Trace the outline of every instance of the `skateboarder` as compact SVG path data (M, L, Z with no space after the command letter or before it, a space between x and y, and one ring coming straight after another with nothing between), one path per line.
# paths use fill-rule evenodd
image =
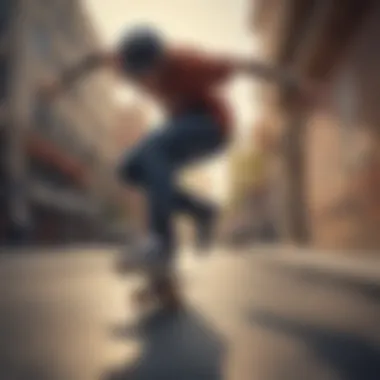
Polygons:
M43 93L52 95L58 94L71 86L85 75L98 68L108 67L114 70L130 83L149 95L159 104L166 113L166 120L160 128L153 131L131 152L121 159L117 174L122 181L136 185L146 192L149 217L149 236L130 253L121 264L121 269L126 269L132 266L164 273L168 273L172 264L177 242L173 231L172 218L175 213L185 213L192 217L197 227L197 241L199 248L206 249L211 243L214 224L217 213L214 206L182 190L174 184L176 173L187 165L222 151L231 138L233 124L227 103L221 99L219 88L237 73L245 73L266 80L275 82L293 91L295 101L300 98L305 87L291 72L272 68L257 62L225 57L216 57L207 53L183 47L179 48L170 47L159 32L146 28L137 28L124 36L115 51L90 54L76 65L64 71L60 77L46 82L42 87Z

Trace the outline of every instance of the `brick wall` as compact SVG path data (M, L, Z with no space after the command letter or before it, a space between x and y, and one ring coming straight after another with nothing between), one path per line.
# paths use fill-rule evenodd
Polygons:
M308 147L308 176L307 180L309 204L314 242L318 245L336 248L380 248L379 228L380 224L380 110L379 102L380 96L380 52L378 48L378 37L380 33L380 6L377 6L368 19L332 78L324 107L316 112L309 124L306 143Z

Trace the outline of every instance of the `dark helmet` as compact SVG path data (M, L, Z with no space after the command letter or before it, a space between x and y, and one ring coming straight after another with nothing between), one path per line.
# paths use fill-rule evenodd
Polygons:
M146 71L155 66L162 57L164 53L164 42L161 34L149 28L137 28L126 34L122 39L119 45L118 50L121 57L123 68L128 75L135 76L142 74Z

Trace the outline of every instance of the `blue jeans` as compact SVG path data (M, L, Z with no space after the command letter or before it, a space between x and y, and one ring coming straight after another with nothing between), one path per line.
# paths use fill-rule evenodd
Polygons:
M147 196L149 224L150 230L162 240L165 248L165 254L172 255L175 249L175 240L172 223L173 212L181 212L189 215L198 220L209 211L210 205L206 202L195 197L179 189L175 184L176 173L187 165L209 157L223 148L226 140L220 127L209 114L198 112L192 112L169 120L162 128L155 130L122 159L118 171L119 177L125 182L136 185L145 190Z

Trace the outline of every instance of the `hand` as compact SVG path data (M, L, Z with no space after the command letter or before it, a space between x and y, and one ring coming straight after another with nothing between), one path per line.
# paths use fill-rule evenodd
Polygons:
M306 100L304 101L309 101L313 103L319 99L320 99L324 90L324 86L320 83L316 81L310 80L303 80L301 83L300 90L302 97Z
M308 79L303 79L299 81L298 89L295 94L293 100L295 105L303 108L307 108L314 107L320 103L326 90L326 86L323 83Z
M59 81L55 79L45 79L40 83L38 87L38 91L39 95L45 98L49 99L53 99L57 97L61 92L61 87Z

